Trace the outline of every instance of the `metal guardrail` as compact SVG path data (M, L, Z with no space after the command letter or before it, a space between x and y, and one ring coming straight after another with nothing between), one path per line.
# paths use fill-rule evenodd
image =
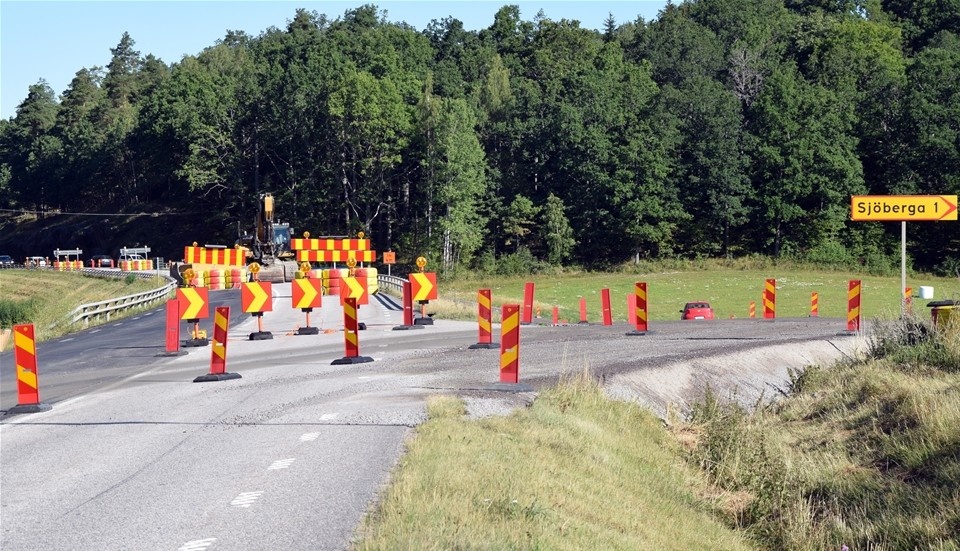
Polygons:
M378 282L380 286L389 292L396 294L398 296L402 296L402 286L408 279L396 276L382 274L378 274Z
M67 315L70 324L74 324L82 321L84 326L88 326L91 319L96 319L102 316L109 322L112 312L145 306L163 299L175 290L177 283L168 275L159 275L168 282L165 286L153 290L98 302L80 305ZM132 272L108 272L103 270L84 269L83 272L92 273L99 275L108 275L118 274L121 278ZM155 273L138 273L137 277L143 279L151 279L159 276Z

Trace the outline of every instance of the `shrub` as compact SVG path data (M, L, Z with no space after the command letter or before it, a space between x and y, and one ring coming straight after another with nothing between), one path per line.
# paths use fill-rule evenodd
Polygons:
M0 327L11 327L16 324L26 323L30 322L35 315L37 306L35 300L17 301L6 299L0 299Z

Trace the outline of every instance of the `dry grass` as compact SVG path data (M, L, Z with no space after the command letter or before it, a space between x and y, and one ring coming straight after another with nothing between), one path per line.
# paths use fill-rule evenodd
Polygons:
M452 397L436 397L429 404L430 421L420 426L378 510L365 522L363 540L355 545L355 550L388 549L446 550L457 549L625 549L749 549L740 536L722 526L693 495L701 479L679 459L682 453L656 417L634 405L608 401L595 384L581 379L564 383L541 396L532 407L505 418L465 420L463 403Z
M65 315L81 304L116 298L149 290L164 285L165 281L158 283L155 279L143 280L139 279L129 282L125 279L91 277L76 273L41 270L0 270L0 298L16 302L32 300L34 305L32 320L38 340L44 340L60 336L74 329L68 322Z

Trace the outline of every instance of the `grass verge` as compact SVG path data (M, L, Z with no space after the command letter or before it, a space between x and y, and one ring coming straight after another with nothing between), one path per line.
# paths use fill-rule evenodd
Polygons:
M40 270L0 270L0 323L3 329L8 329L15 323L34 323L38 341L55 338L75 329L64 316L81 304L111 299L147 291L163 285L163 281L121 278L96 277L77 273Z
M775 549L840 549L843 544L852 549L960 549L960 416L960 323L955 320L935 330L913 323L893 323L874 337L868 357L827 368L812 367L794 376L790 398L748 411L734 403L709 396L695 408L690 422L675 429L690 443L690 459L701 467L717 490L714 495L731 525L744 530L765 547Z
M510 417L466 420L463 405L457 398L437 396L428 401L429 420L420 426L377 511L367 519L357 550L394 549L442 550L523 549L750 549L740 536L720 523L694 496L692 488L703 487L703 478L681 459L681 449L655 416L635 405L607 400L596 384L581 377L544 392L530 409L515 412Z

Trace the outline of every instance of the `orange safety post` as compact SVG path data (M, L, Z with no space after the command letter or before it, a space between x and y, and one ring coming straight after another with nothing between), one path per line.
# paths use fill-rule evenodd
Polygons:
M239 374L226 372L226 362L228 331L230 312L230 308L225 306L215 307L213 338L211 348L211 353L210 370L208 374L197 377L193 382L205 382L231 380L241 378Z
M18 400L17 405L8 410L7 414L34 413L50 410L52 406L40 402L39 393L39 386L35 337L35 329L33 324L13 325L14 349Z
M752 300L749 304L749 318L756 318L756 303Z
M848 287L847 331L856 332L860 331L861 321L861 316L860 312L861 302L861 280L849 280Z
M763 297L763 317L766 319L775 319L776 301L776 279L766 279Z
M811 304L810 317L818 317L818 292L811 292Z
M490 289L480 289L478 292L478 342L468 347L470 349L487 349L496 348L500 344L492 342L492 294Z
M415 323L413 312L413 284L408 280L404 280L402 284L403 325L393 327L393 330L423 329L424 325Z
M584 297L580 297L580 319L579 324L588 324L587 314L587 310L586 301Z
M519 312L520 306L516 304L506 304L502 306L500 358L500 383L519 383Z
M166 321L165 344L165 356L172 356L186 354L186 352L180 350L180 314L179 301L176 299L169 299L166 303Z
M552 325L555 326L559 326L559 311L558 306L553 306L552 311Z
M527 325L532 323L532 319L534 296L534 282L526 282L524 289L524 296L523 309L520 324Z
M610 302L610 292L608 288L605 288L601 290L602 315L603 325L608 326L612 325L612 318Z
M357 308L357 299L351 297L343 299L344 319L344 335L345 353L344 357L333 361L330 365L351 364L373 362L372 358L359 355L359 332Z
M644 282L636 282L635 286L634 303L635 304L633 321L636 329L625 334L629 336L644 335L647 333L648 327L647 284Z

